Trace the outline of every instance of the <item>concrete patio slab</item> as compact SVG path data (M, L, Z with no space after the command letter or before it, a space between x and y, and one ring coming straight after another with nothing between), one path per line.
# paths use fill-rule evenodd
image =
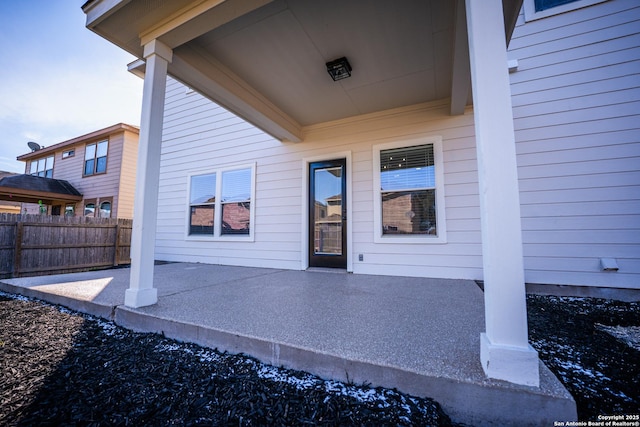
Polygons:
M479 339L484 327L483 293L473 281L338 274L321 271L296 271L180 263L155 266L154 282L160 298L156 305L135 309L124 306L124 294L129 281L128 268L50 276L3 280L0 289L38 298L112 320L121 325L138 331L162 333L168 337L236 353L246 353L270 364L311 372L321 377L394 388L416 395L435 398L455 420L473 425L540 425L576 419L575 402L563 386L544 365L540 362L541 384L539 389L486 379L479 362Z

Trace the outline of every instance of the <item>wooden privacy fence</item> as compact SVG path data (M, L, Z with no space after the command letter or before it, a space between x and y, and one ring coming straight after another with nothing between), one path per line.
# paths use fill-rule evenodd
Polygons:
M0 217L0 278L20 277L83 271L121 265L130 263L130 250L132 219L117 219L36 215L7 214L3 213Z

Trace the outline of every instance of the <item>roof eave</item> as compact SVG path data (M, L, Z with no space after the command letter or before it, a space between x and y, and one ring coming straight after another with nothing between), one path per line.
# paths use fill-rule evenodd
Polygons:
M78 202L83 199L83 195L74 195L40 191L21 189L12 187L0 186L0 200L30 203L37 203L39 199L45 202L57 201L66 202Z
M17 160L22 161L31 160L29 159L40 157L44 154L53 153L67 146L74 145L79 143L88 142L91 140L99 139L121 131L128 131L139 134L139 128L134 126L123 123L120 123L103 129L65 141L43 148L39 150L24 154L17 157Z

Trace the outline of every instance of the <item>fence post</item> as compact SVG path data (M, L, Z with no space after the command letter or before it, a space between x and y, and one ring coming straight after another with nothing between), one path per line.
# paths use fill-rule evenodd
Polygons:
M20 270L21 256L21 252L23 236L23 222L16 222L15 244L14 255L14 260L12 277L19 277Z
M115 231L116 231L115 235L114 256L114 266L118 266L119 264L119 259L120 237L120 224L119 219L115 227Z

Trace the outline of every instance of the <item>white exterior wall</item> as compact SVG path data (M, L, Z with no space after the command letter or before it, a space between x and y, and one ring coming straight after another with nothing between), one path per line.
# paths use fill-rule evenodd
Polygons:
M385 113L367 115L310 128L302 144L281 143L213 103L175 81L168 80L161 167L156 254L157 259L294 269L304 268L306 253L301 244L305 239L303 159L350 152L352 242L350 251L353 273L482 279L482 268L477 173L472 110L457 118L449 115L447 102L409 107ZM518 60L518 70L511 75L518 164L525 262L525 280L530 283L563 284L640 288L640 91L640 7L635 0L611 0L574 11L527 22L522 14L510 44L509 58ZM374 243L372 145L419 137L442 136L443 144L447 244L385 244ZM186 239L188 204L188 175L227 166L247 164L256 162L255 242L195 241ZM600 258L616 258L619 272L601 272ZM358 254L363 254L364 262L358 262Z
M522 14L510 44L509 58L518 60L518 71L510 75L517 145L526 278L528 283L568 284L640 288L640 4L635 0L613 0L573 11L527 22ZM617 258L619 272L601 272L599 259L603 257Z
M304 268L306 253L301 243L304 239L303 188L304 184L303 159L322 157L328 159L339 157L336 153L350 152L351 164L347 166L352 182L351 207L352 235L351 256L354 273L359 273L480 279L482 274L478 191L473 119L471 111L463 116L450 117L448 102L416 106L396 110L391 114L372 114L311 128L302 143L281 143L194 92L187 94L184 86L169 78L167 90L161 166L156 252L156 259L293 269ZM434 135L442 136L443 145L447 244L374 244L372 147L377 144ZM188 174L206 172L219 167L247 164L256 162L255 233L255 242L195 241L187 239L188 192ZM358 262L358 254L363 254L364 262Z

